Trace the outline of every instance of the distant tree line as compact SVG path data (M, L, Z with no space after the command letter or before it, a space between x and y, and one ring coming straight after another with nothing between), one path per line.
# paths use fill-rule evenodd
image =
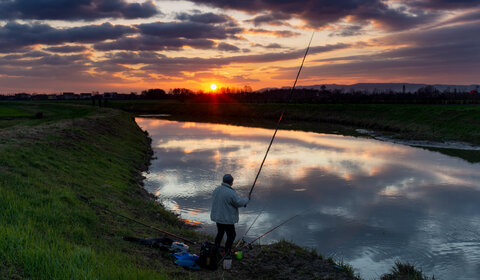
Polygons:
M391 91L373 92L358 90L351 90L347 92L340 89L336 89L330 90L325 87L318 89L295 89L291 97L290 103L352 103L375 104L468 104L477 103L478 93L478 89L467 92L463 92L446 90L441 92L433 86L425 86L414 92L397 92ZM258 91L239 89L232 90L224 89L214 94L210 93L198 92L183 88L171 89L167 94L164 90L154 89L143 91L142 95L150 99L173 99L182 101L197 102L219 102L223 103L228 102L253 103L283 103L288 101L291 89L273 89L260 92Z
M273 89L262 91L252 91L251 87L246 86L242 88L221 88L213 92L195 91L185 88L175 88L171 89L167 92L162 89L150 89L142 91L141 94L134 93L124 94L113 92L106 92L102 94L97 92L76 94L68 92L58 95L49 95L43 94L39 95L23 93L8 96L0 95L0 99L17 100L31 100L54 99L68 100L71 99L99 99L106 100L110 99L127 100L147 99L158 100L167 99L185 102L212 102L225 103L229 102L250 103L284 103L288 101L291 89ZM351 90L347 91L340 89L329 89L323 86L319 89L295 89L291 97L290 103L352 103L375 104L472 104L480 102L479 91L478 89L467 92L466 91L448 90L440 91L433 86L427 86L420 88L414 92L406 92L405 90L398 92L390 90L382 91Z

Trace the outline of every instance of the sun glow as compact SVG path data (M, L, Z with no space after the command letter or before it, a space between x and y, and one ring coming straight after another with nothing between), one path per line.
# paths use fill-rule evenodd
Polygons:
M210 87L211 90L214 91L217 89L217 85L215 84L211 84Z

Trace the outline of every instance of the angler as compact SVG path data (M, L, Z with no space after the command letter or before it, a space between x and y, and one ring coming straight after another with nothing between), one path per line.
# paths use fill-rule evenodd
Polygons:
M225 256L229 256L234 241L236 236L235 227L234 223L238 223L239 219L239 213L238 208L242 207L246 207L251 198L251 194L246 197L239 197L236 192L232 187L234 179L232 175L226 173L223 177L223 182L213 192L213 197L211 214L210 216L212 221L216 222L217 228L217 234L215 240L216 247L219 248L224 235L226 232L227 238L225 245Z

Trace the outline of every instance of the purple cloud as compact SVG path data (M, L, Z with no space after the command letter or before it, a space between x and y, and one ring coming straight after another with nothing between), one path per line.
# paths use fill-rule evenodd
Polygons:
M56 20L84 20L89 21L104 18L125 18L129 19L138 18L149 18L159 13L153 1L148 1L141 3L130 3L123 0L77 0L73 1L65 0L44 0L40 1L24 0L11 0L9 1L0 1L0 19L14 20L19 19Z
M161 50L179 50L185 47L190 47L196 49L212 49L216 47L214 40L232 38L236 39L237 34L243 31L243 28L221 25L187 21L188 22L157 22L142 24L136 26L140 34L134 37L123 37L111 42L100 42L94 45L94 49L103 51L116 50L146 51ZM221 45L221 49L226 50L227 45Z
M269 13L268 13L256 16L252 19L245 21L248 22L252 23L256 26L259 26L265 24L277 26L285 25L289 25L285 21L291 19L291 15L285 14L286 13L275 12L271 12Z
M367 0L363 1L351 0L342 1L324 0L301 0L297 1L283 0L276 1L268 0L249 0L245 1L211 0L192 0L192 2L220 8L239 10L254 14L261 12L266 12L266 15L273 15L256 17L258 24L262 23L271 22L275 19L275 16L280 19L286 19L292 17L303 19L311 26L317 28L324 27L330 24L335 23L349 16L353 19L360 21L371 21L376 23L378 27L387 30L398 30L407 29L432 19L421 15L425 14L420 10L411 10L407 11L401 8L393 8L387 5L382 0ZM253 21L255 24L255 17Z
M109 39L116 39L121 37L126 34L136 32L136 29L128 26L118 25L113 25L109 23L105 23L100 25L87 25L87 26L58 29L46 24L35 23L31 24L22 24L15 22L10 22L0 27L0 52L17 52L22 49L36 44L55 45L66 43L91 43L103 41Z
M45 48L43 49L50 52L59 53L69 53L82 52L88 50L88 48L84 46L76 45L78 46L73 46L65 45L67 46L62 46Z
M219 43L217 47L218 50L232 52L239 52L240 50L239 48L233 45L227 43L221 42L223 43Z
M476 7L480 6L480 0L407 0L405 3L412 7L425 8L429 9L442 10L460 9Z
M193 14L181 13L176 16L177 20L194 22L206 24L214 24L227 23L231 23L235 21L229 16L223 14L219 15L212 13L195 13Z
M145 35L141 35L136 37L129 37L123 38L110 42L104 42L95 44L94 47L96 50L103 51L118 50L141 51L170 50L179 50L185 47L190 47L196 49L210 49L215 47L215 44L212 40L200 38L191 39L179 38L167 38Z
M242 28L208 24L193 22L155 22L153 23L141 24L137 26L142 34L164 38L175 38L198 39L222 39L231 38L244 30Z

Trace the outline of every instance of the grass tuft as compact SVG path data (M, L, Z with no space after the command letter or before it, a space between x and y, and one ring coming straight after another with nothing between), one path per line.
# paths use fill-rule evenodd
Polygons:
M396 262L390 273L385 274L381 276L381 280L435 280L434 275L430 278L424 275L423 272L417 269L412 265L408 263L406 263Z

